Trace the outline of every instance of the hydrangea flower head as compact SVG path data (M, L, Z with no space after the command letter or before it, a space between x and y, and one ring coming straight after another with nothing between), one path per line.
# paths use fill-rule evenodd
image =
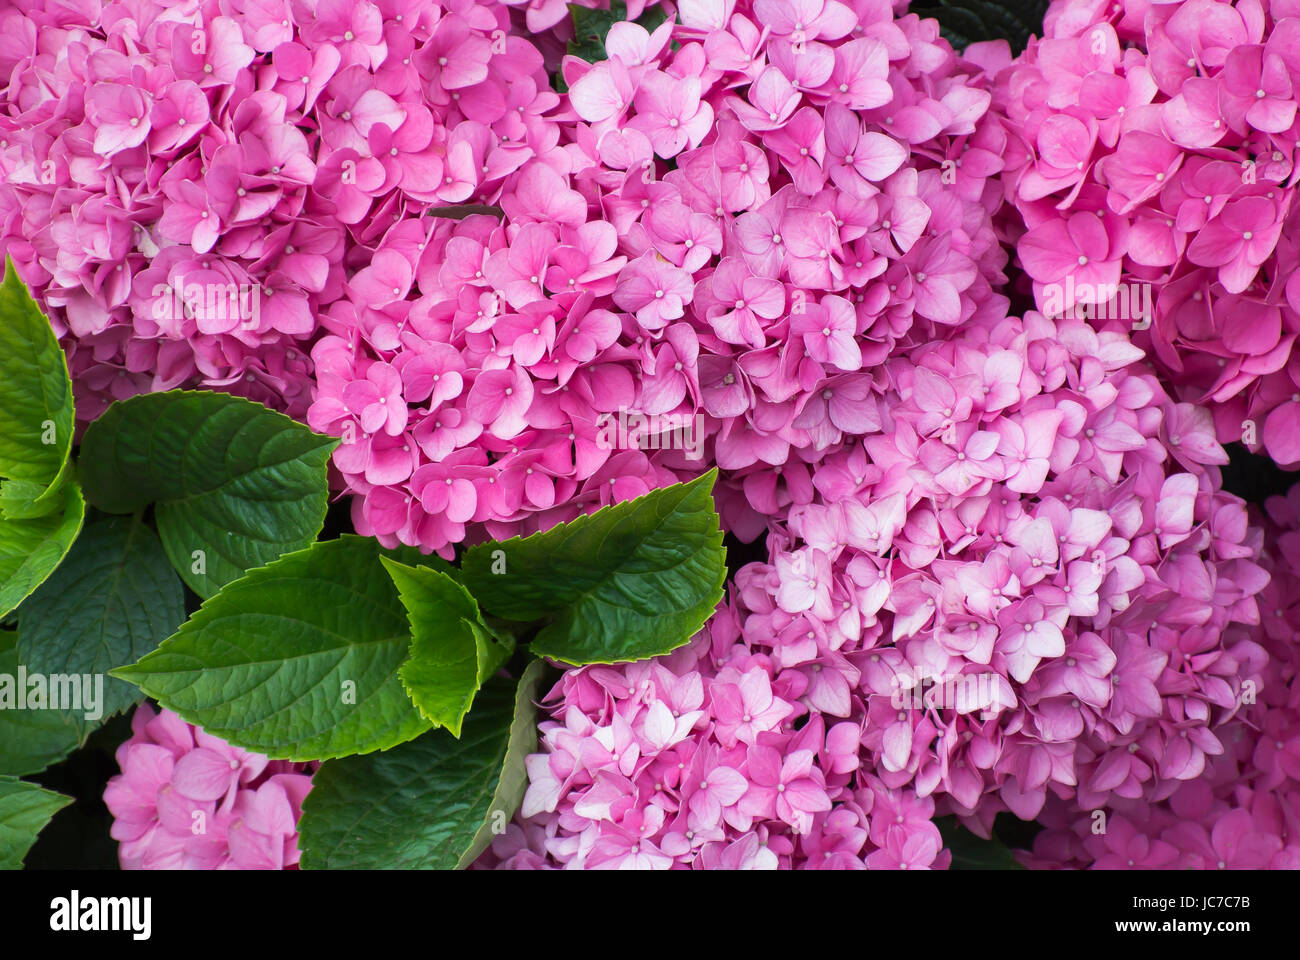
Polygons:
M121 773L110 779L103 798L113 818L112 837L119 842L119 857L123 869L293 869L298 865L297 826L304 798L310 790L314 765L271 760L230 745L189 724L169 710L156 711L145 703L132 714L132 737L118 748L116 755Z

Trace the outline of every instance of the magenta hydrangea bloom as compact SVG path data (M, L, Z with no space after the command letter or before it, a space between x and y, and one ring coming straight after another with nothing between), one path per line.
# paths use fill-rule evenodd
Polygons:
M1099 329L1127 329L1160 366L1177 398L1212 409L1217 437L1223 443L1238 441L1286 466L1300 465L1300 364L1292 350L1300 320L1294 199L1300 129L1296 121L1296 83L1300 81L1300 20L1291 4L1198 0L1165 4L1056 0L1048 10L1044 32L997 80L998 109L1007 116L1006 193L1024 221L1005 220L1041 310L1085 316Z
M20 0L0 13L5 42L0 50L0 244L46 311L65 347L78 392L77 416L90 421L110 402L141 392L200 385L242 394L303 418L316 388L309 349L330 317L355 296L364 306L353 322L385 339L404 321L404 301L414 271L394 245L411 255L425 239L417 226L433 207L496 202L506 182L533 157L556 152L554 126L540 117L555 106L539 50L513 34L508 7L494 2L416 3L403 0L220 2L216 1L71 3Z
M658 96L638 93L637 78L657 68L643 52L664 50L659 33L593 66L567 62L577 144L600 183L628 256L612 298L643 359L639 407L665 347L677 373L695 366L698 385L671 395L685 411L705 413L724 522L745 539L765 532L769 561L742 570L729 602L694 646L660 663L571 671L554 694L519 832L499 841L495 855L510 866L687 866L743 841L783 866L921 867L945 863L932 815L952 811L984 832L1000 809L1032 820L1051 798L1159 796L1196 777L1223 748L1212 732L1259 665L1238 637L1259 618L1255 598L1269 577L1253 560L1243 503L1221 492L1217 466L1227 461L1207 412L1169 396L1126 335L1073 317L1008 319L992 218L1007 139L977 75L953 56L929 22L841 14L828 3L826 30L797 60L777 31L735 62L698 55L691 45L746 45L747 12L682 9L669 75L720 79L716 133L704 140L640 141L635 117ZM1061 262L1057 279L1094 262L1108 278L1117 241L1091 212L1041 245ZM1006 52L993 45L967 52L991 70L1007 66ZM695 266L697 279L689 300L679 278ZM657 159L672 157L677 169L657 178ZM677 104L680 126L694 111L693 99ZM709 220L719 225L722 249L710 247ZM649 459L678 469L671 451Z
M116 756L121 773L110 779L103 798L114 819L111 834L119 843L119 857L123 869L296 869L299 860L297 824L315 765L274 760L239 749L187 723L169 710L157 712L145 703L132 714L132 737L118 748Z
M461 540L528 532L717 466L732 474L724 504L728 525L749 539L764 529L768 494L745 489L745 475L794 461L816 462L854 435L879 427L870 370L891 354L987 311L999 315L1005 258L989 218L1004 138L976 64L960 60L937 36L937 24L867 4L859 9L832 0L818 7L816 36L754 32L760 18L793 25L804 15L783 1L762 12L744 5L688 5L652 33L631 22L614 26L604 62L562 61L569 94L546 116L558 143L506 181L497 199L505 216L399 222L378 242L371 262L325 313L326 334L313 349L318 388L306 419L315 428L344 438L334 460L354 498L352 519L360 532L446 554ZM667 442L685 430L692 443ZM380 397L375 378L393 387Z

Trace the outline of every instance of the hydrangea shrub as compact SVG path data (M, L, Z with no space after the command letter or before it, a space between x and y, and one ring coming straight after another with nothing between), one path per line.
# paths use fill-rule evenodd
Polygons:
M1039 830L1017 858L1030 868L1295 868L1300 768L1294 712L1297 493L1250 505L1224 485L1239 444L1288 468L1300 463L1291 232L1298 16L1286 2L1095 3L1008 6L977 39L967 4L920 12L879 0L691 0L654 4L290 0L70 3L19 2L0 14L0 243L12 263L0 303L9 363L0 446L0 608L18 627L0 635L0 662L109 679L111 712L135 710L106 798L123 868L920 869L961 865L952 829L994 838L1000 813ZM0 745L0 777L26 775L81 749L103 718L63 711L22 752ZM156 609L95 628L97 610ZM103 577L105 548L139 577ZM0 804L29 801L0 780Z

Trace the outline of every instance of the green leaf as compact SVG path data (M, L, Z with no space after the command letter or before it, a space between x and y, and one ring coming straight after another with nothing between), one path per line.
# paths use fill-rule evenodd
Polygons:
M86 430L78 464L88 500L94 506L109 513L130 513L156 501L156 524L168 558L190 587L206 599L247 571L313 543L323 526L328 494L326 466L337 439L314 434L309 428L248 399L207 391L175 391L143 395L115 403Z
M496 678L488 682L480 692L459 739L440 729L388 752L327 762L315 775L299 827L303 869L449 869L466 865L485 847L493 825L510 821L527 787L522 759L536 748L536 719L533 701L544 665L534 660L518 684Z
M959 52L973 42L1001 39L1009 40L1013 53L1023 51L1030 36L1041 33L1044 16L1049 0L925 0L911 4L908 11L922 17L931 17L938 20L943 37Z
M417 736L431 727L413 706L397 674L408 653L411 632L396 588L378 559L382 554L417 563L420 555L410 547L388 554L373 539L351 536L319 543L253 570L204 604L178 632L137 664L112 671L113 675L129 681L189 722L239 746L278 758L297 760L323 759L387 749Z
M76 539L83 523L85 508L80 489L75 481L66 481L58 489L62 510L28 519L0 519L0 618L9 613L21 603L58 567Z
M11 260L7 259L4 280L0 287L0 477L27 482L34 501L53 497L70 453L74 426L74 400L66 359L50 325L18 277Z
M463 717L471 708L476 692L513 651L513 646L495 637L483 622L477 604L467 590L446 572L427 566L411 567L383 557L383 563L398 590L411 627L410 659L401 667L400 675L410 697L425 718L437 726L444 726L459 738Z
M945 847L952 851L951 869L994 870L1017 870L1025 868L1014 858L1012 850L995 839L986 840L978 836L960 824L955 816L940 817L937 821Z
M23 480L12 479L0 482L0 519L33 519L49 515L58 511L63 504L59 497L46 497L47 488L41 484ZM61 484L66 471L55 483Z
M485 611L509 620L528 621L552 618L531 643L532 653L573 664L620 662L664 654L688 642L710 617L723 596L726 557L719 520L711 496L716 469L690 482L652 491L644 497L610 506L532 536L476 546L465 553L461 578ZM498 564L498 551L504 555L504 571Z
M541 679L547 668L541 660L533 660L526 668L517 686L506 752L501 764L501 772L488 807L488 814L480 825L469 846L461 855L457 863L457 869L464 869L471 865L490 844L496 825L493 821L508 822L520 807L528 787L528 780L525 762L527 755L537 752L538 746L537 711L535 704Z
M25 602L19 612L21 657L29 669L46 674L106 674L109 669L134 662L154 649L185 621L184 591L155 534L137 517L102 517L88 524L57 571ZM102 721L140 700L137 689L110 677L103 688Z
M81 715L66 710L40 709L17 709L18 684L21 679L19 669L20 661L14 632L8 631L0 634L0 775L23 775L36 773L63 759L82 743L88 727Z
M626 5L620 0L613 0L609 10L592 9L573 3L568 4L574 30L574 37L568 42L567 53L591 63L605 59L604 41L612 24L626 19Z
M22 868L24 858L40 832L58 810L72 802L72 798L45 790L35 784L0 776L0 870L17 870Z

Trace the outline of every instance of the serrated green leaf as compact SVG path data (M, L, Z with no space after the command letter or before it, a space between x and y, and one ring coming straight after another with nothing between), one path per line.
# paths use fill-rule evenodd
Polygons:
M50 325L18 277L11 260L7 259L4 280L0 287L0 477L30 483L36 499L53 498L71 450L74 422L73 392L66 359Z
M76 539L84 520L85 506L79 486L75 481L67 480L57 490L61 499L61 511L25 519L0 519L0 617L8 614L27 598L58 567Z
M326 762L314 777L298 829L303 869L449 869L464 865L483 848L483 828L509 821L523 796L523 757L536 748L536 716L532 703L543 665L534 661L518 684L494 678L483 687L458 739L439 729L387 752Z
M468 847L461 855L457 863L457 869L466 869L487 849L498 825L492 821L508 822L520 807L528 787L528 780L525 760L528 755L536 752L538 747L537 710L535 704L541 679L547 667L541 660L534 660L526 668L517 686L506 754L502 762L501 773L488 808L488 813Z
M46 790L34 784L6 777L0 777L0 870L17 870L22 868L24 858L40 832L56 812L72 802L72 798Z
M174 633L185 619L184 590L156 535L137 517L101 517L88 523L62 565L22 606L19 612L19 652L28 669L47 674L106 674L110 669L137 661ZM139 701L139 691L128 683L109 677L104 684L101 721Z
M386 552L372 539L347 535L338 540L322 542L255 569L206 602L175 635L138 663L111 673L134 684L187 721L237 745L276 758L304 761L389 749L430 729L402 687L398 672L408 655L410 628L395 586L379 561L383 555L414 563L421 557L414 549Z
M156 502L156 522L162 543L173 566L199 596L207 598L251 569L313 543L323 526L328 494L326 466L337 439L315 434L307 427L248 399L207 391L177 391L143 395L115 403L85 431L78 466L89 503L109 513L129 513Z
M995 839L986 840L978 836L960 824L955 816L936 819L945 847L952 851L952 870L1016 870L1025 868L1014 858L1012 850Z
M17 709L17 703L20 660L16 645L16 634L11 631L0 633L0 775L21 776L38 772L63 759L82 743L88 728L82 717L65 710L39 709Z
M727 557L711 493L716 474L716 469L690 482L655 490L638 499L616 504L529 537L479 545L466 552L460 577L485 611L508 620L527 621L551 618L530 645L533 653L572 664L620 662L664 654L686 643L705 623L723 597ZM504 570L500 572L497 559L504 554Z
M401 667L400 676L409 695L424 717L437 726L443 726L459 737L464 716L472 706L476 692L509 655L514 647L491 634L483 621L477 604L467 590L448 573L428 566L408 566L383 557L383 563L398 590L411 627L410 659Z

